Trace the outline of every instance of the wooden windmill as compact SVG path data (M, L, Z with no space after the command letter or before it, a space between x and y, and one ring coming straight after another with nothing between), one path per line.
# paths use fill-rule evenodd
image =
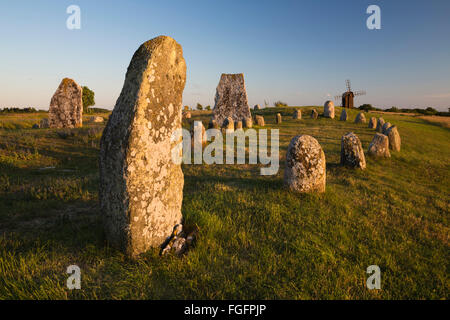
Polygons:
M335 100L342 99L342 107L349 108L353 108L354 106L354 97L357 96L365 95L366 93L365 91L361 90L354 92L351 89L351 87L350 80L346 80L347 91L342 94L343 95L335 96Z

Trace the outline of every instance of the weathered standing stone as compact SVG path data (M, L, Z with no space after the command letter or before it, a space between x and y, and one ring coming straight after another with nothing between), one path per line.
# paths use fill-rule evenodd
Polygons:
M284 177L284 181L290 190L303 193L308 192L325 192L326 180L326 166L325 155L320 145L316 139L308 135L300 135L293 138L289 144L286 159L286 165Z
M340 116L340 121L347 121L348 117L348 115L346 109L343 109Z
M233 131L235 130L234 121L232 117L230 117L226 118L223 122L223 123L222 127L228 131Z
M243 129L243 126L242 121L237 121L236 124L236 130L241 129Z
M355 119L355 123L365 123L366 121L365 114L361 112L359 113L358 114Z
M311 112L311 118L313 119L317 119L318 117L318 113L316 109L313 109Z
M161 36L143 43L134 54L127 71L123 88L101 137L99 162L100 172L100 184L99 195L101 208L103 215L106 238L111 245L120 249L133 257L151 248L160 246L172 232L174 226L180 223L182 218L181 209L183 193L184 178L180 164L176 164L172 158L172 152L180 145L181 139L172 139L173 135L181 130L182 98L186 77L186 66L181 47L173 38Z
M389 146L389 140L387 136L380 133L376 133L372 141L369 146L368 153L373 156L378 157L390 157Z
M187 119L191 119L191 112L187 111L185 112L183 112L183 117Z
M387 133L388 129L392 126L390 122L385 122L382 127L382 133L386 135L387 135Z
M329 118L334 119L335 115L335 110L334 103L331 101L326 101L324 105L324 117L325 117Z
M196 144L194 143L200 143L198 144L203 145L207 142L206 138L206 130L201 121L192 121L190 130L192 145Z
M280 113L277 113L276 116L276 122L277 124L281 124L282 122L282 117Z
M396 151L400 151L401 147L401 139L398 131L396 125L392 126L387 130L387 134L389 141L389 146L391 150Z
M256 115L255 118L256 125L261 126L261 127L265 126L264 117L259 115Z
M219 129L219 126L216 120L212 119L211 119L209 123L208 128Z
M82 95L82 87L77 84L74 80L65 77L61 82L58 88L51 99L49 111L49 124L50 128L73 128L82 126L82 114L83 110Z
M41 119L39 124L39 128L49 128L49 120L48 118L44 118L42 119Z
M244 126L247 128L252 128L253 124L253 121L251 117L247 118L245 118L244 121Z
M298 120L302 118L302 115L301 110L295 110L293 114L293 119Z
M258 104L254 106L254 110L260 110L261 108L259 104Z
M378 118L377 122L376 131L380 133L382 133L382 128L385 122L385 120L384 119L380 117L381 118Z
M216 90L215 103L213 111L213 117L221 127L226 118L231 117L235 122L252 116L248 104L246 89L245 88L244 75L242 74L222 74L221 78Z
M375 117L371 117L369 121L369 123L368 128L375 129L376 129L377 123L377 121Z
M341 144L341 152L340 159L341 165L349 166L351 167L365 169L366 167L366 163L364 153L360 139L352 132L342 135Z

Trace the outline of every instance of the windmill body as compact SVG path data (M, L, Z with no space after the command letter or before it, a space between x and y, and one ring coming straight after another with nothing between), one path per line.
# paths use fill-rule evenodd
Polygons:
M342 103L341 106L347 108L354 108L354 97L356 96L365 95L366 93L365 91L361 91L353 92L351 89L350 80L346 80L347 91L342 94L343 95L337 96L336 95L335 100L342 99Z

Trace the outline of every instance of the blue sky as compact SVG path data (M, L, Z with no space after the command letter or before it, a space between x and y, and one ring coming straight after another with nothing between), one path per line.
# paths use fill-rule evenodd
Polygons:
M15 106L20 107L33 106L47 110L51 98L62 78L69 77L95 91L97 106L113 108L122 87L126 69L135 50L144 42L159 35L169 35L182 45L187 66L187 79L183 103L192 106L198 103L213 106L215 92L221 73L244 73L250 105L282 100L292 105L320 105L330 98L345 91L345 79L351 79L353 89L366 91L368 95L357 98L356 104L370 103L380 107L433 107L446 111L450 104L450 0L413 1L395 0L386 1L372 0L245 1L226 0L193 1L83 1L79 0L63 1L12 1L0 0L0 107ZM371 3L381 7L381 30L369 30L366 26L366 9ZM68 30L66 7L76 3L81 9L81 30Z

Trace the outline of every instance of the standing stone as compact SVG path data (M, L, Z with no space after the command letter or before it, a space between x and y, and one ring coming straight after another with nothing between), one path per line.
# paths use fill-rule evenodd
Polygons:
M375 129L376 129L377 123L377 121L375 117L371 117L369 121L369 123L368 128Z
M206 130L201 121L192 121L190 131L192 143L193 146L196 143L203 145L207 142L206 137Z
M389 146L389 140L387 136L380 133L376 133L372 141L369 146L368 153L373 156L378 157L390 157Z
M276 122L277 124L281 124L282 122L282 117L280 113L277 113L276 116Z
M389 146L391 150L396 151L400 151L401 147L401 139L396 126L392 126L387 130L387 134L389 141Z
M334 103L331 101L326 101L324 105L324 117L325 117L329 118L334 119L335 115L335 110Z
M213 117L221 127L226 118L231 117L235 122L245 118L251 117L251 113L248 104L246 89L245 88L244 75L242 74L222 74L221 78L216 90L215 103L213 111Z
M381 118L378 118L377 122L376 131L380 133L382 133L382 128L385 122L385 120L384 119L380 117Z
M301 110L295 110L293 114L293 118L294 120L298 120L302 118L302 115Z
M388 129L392 126L390 122L385 122L382 127L382 133L386 135L387 135L387 133Z
M343 109L340 116L340 121L347 121L348 117L348 115L346 109Z
M364 153L360 139L352 132L342 135L341 144L341 154L340 159L341 165L349 166L354 168L358 168L365 169L366 167L366 163Z
M261 127L265 126L264 117L259 115L256 115L255 117L256 125L261 126Z
M219 126L216 120L212 119L211 119L209 123L208 128L219 129Z
M175 132L179 133L181 129L182 105L182 98L186 77L186 66L181 47L174 39L166 36L160 36L142 44L134 54L127 71L123 88L101 137L99 162L100 172L100 183L99 198L104 221L106 239L111 245L120 249L132 257L136 256L152 247L158 247L170 236L175 225L179 224L182 219L181 209L183 193L184 178L181 166L173 161L172 151L180 145L182 136L177 140L172 138Z
M254 110L260 110L261 108L259 104L258 104L254 106Z
M236 124L236 130L241 129L243 129L243 126L242 121L237 121Z
M253 124L253 121L251 117L247 118L245 118L244 121L244 126L247 128L252 128Z
M228 131L233 131L235 130L233 118L231 117L226 118L223 122L223 123L222 127L226 129Z
M58 88L51 99L49 111L49 124L50 128L73 128L82 126L82 114L83 110L82 95L82 87L77 84L74 80L65 77L61 82Z
M318 119L318 113L316 109L313 109L311 112L311 118L314 119Z
M290 190L301 193L314 192L325 192L326 180L326 166L325 155L320 145L316 139L308 135L299 135L292 139L288 147L286 159L286 165L284 177L284 181Z
M183 112L183 117L187 119L191 119L191 112L187 111L185 112Z
M359 112L355 119L355 123L365 123L366 121L366 119L364 113L360 112L360 114Z
M97 116L93 116L89 118L89 122L94 123L100 123L104 122L104 121L103 117Z
M39 128L49 128L49 120L48 118L44 118L42 119L41 119L39 124Z

